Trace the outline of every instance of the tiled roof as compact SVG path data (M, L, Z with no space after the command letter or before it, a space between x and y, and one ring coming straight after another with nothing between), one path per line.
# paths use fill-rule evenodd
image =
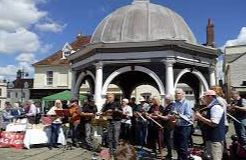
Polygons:
M63 54L62 51L63 50L60 50L56 52L50 56L40 61L35 63L34 65L33 63L33 66L48 65L68 65L69 63L67 59L62 59ZM82 36L78 35L75 41L71 43L70 44L70 45L74 51L77 51L78 50L83 46L89 43L90 42L90 38L92 37L88 36Z
M14 86L12 87L15 88L25 88L25 82L29 83L28 84L28 88L33 88L33 79L21 79L17 78L17 79L13 81Z

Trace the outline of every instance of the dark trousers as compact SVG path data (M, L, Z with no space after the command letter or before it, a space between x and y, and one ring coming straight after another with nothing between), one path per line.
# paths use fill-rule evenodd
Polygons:
M60 130L61 124L57 123L59 124L52 123L51 126L51 133L49 143L50 146L55 146L57 143Z
M136 121L135 130L135 134L136 144L143 146L146 144L147 129L148 125L147 122Z
M78 143L79 139L80 135L79 137L80 134L79 129L79 124L70 124L70 132L73 145L74 144Z
M150 125L148 129L148 144L151 149L153 149L153 151L157 153L156 150L156 143L158 144L158 148L161 154L162 143L163 141L163 129L158 128L157 126L151 125Z
M164 128L163 135L164 133L163 140L164 138L164 143L167 149L167 153L168 151L167 155L170 157L172 157L172 143L171 134L173 130L173 129L168 128Z
M189 155L188 154L188 146L189 138L191 131L191 126L176 126L174 130L174 133L173 137L174 141L174 145L176 149L178 156L178 160L187 160Z
M109 120L108 129L108 140L110 152L110 154L113 154L116 149L116 148L118 144L120 132L121 125L121 121L117 121L111 120L110 122Z
M130 136L131 138L130 134L131 128L131 124L123 123L121 123L121 125L120 138L125 140L129 142L130 140Z
M234 121L234 126L236 133L239 138L239 141L243 148L246 150L246 127L242 124L240 124Z

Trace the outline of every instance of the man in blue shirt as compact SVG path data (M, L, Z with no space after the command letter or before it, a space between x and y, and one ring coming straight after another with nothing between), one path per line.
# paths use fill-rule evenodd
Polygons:
M192 119L191 121L193 114L192 108L190 105L189 101L185 99L185 94L183 90L179 88L175 90L175 102L173 107L173 111L177 114L178 114L180 118L177 121L176 126L174 129L173 137L174 139L174 145L177 151L178 156L178 160L187 160L188 158L188 143L189 137L191 133Z

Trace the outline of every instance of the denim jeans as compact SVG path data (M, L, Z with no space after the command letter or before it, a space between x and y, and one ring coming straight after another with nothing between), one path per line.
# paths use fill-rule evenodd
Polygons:
M244 125L242 124L240 124L234 121L234 125L235 131L238 137L239 137L239 141L243 148L246 150L246 129Z
M79 139L79 137L80 133L78 127L79 129L79 124L70 124L70 130L72 142L74 144L78 143Z
M51 133L49 143L50 146L55 146L57 143L60 130L61 124L57 123L59 124L53 123L51 125Z
M147 140L146 141L147 133L147 129L148 125L147 122L141 122L137 121L136 123L135 130L136 143L139 145L143 146L145 145Z
M113 154L116 149L116 148L118 144L120 132L121 125L121 121L116 121L112 120L109 122L108 129L108 140L110 152L110 154Z
M121 125L120 138L126 140L126 141L130 141L130 136L131 138L130 134L131 128L131 124L125 123L121 123Z
M174 141L174 145L176 149L178 156L178 160L187 160L188 158L188 143L191 131L191 126L176 126L174 130L173 137Z

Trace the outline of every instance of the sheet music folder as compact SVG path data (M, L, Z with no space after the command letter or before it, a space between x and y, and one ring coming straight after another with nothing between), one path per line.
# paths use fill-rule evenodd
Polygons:
M68 117L70 114L69 109L63 109L61 110L55 110L57 116L64 117Z

